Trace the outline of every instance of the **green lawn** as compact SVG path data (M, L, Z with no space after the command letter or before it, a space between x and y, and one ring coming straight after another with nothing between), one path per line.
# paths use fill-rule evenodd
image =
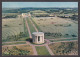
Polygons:
M11 18L7 19L3 19L2 22L2 42L6 42L17 41L22 41L20 40L25 41L26 41L27 37L29 36L28 31L25 24L25 20L20 18L21 19L17 18Z
M31 33L36 32L36 31L33 26L29 19L30 18L25 19L27 20L29 28L30 28Z
M36 48L38 55L50 55L48 51L45 46L36 46Z
M26 42L14 42L12 43L2 43L2 45L8 45L19 44L26 44Z
M77 40L79 39L77 38L73 38L69 39L65 39L53 40L49 40L52 42L54 42L65 41Z
M42 31L41 30L39 27L34 21L33 16L31 19L34 24L38 30L38 31Z
M26 26L25 19L23 19L24 27L24 31L25 35L29 36L29 34Z

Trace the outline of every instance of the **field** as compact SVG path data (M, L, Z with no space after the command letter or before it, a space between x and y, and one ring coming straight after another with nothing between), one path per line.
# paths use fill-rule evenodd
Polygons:
M56 17L37 17L39 18L35 17L33 19L34 21L40 28L45 34L45 38L69 38L78 37L78 22L76 21L77 22L73 22L73 20L66 18L68 19Z
M64 38L63 39L59 39L49 40L52 42L56 42L67 41L71 41L78 40L78 38L66 38L68 39Z
M2 56L17 56L15 55L19 56L32 55L33 55L33 50L31 46L29 45L16 45L14 46L2 46Z
M2 40L3 42L10 41L16 41L20 39L21 38L22 38L23 35L24 37L24 24L22 19L20 18L9 18L5 19L2 19ZM17 39L18 37L19 39ZM27 30L26 29L26 31L27 31ZM27 33L26 32L26 34L27 34ZM16 39L15 40L15 38L16 38Z
M49 46L51 50L52 50L55 55L78 55L78 42L77 41L75 42L64 42L51 44ZM56 47L56 48L55 49L55 47Z
M30 20L28 19L30 18L26 18L27 21L31 32L32 35L33 32L37 32L36 31L33 26Z
M45 46L36 46L36 48L38 55L50 55Z
M9 43L3 42L2 45L9 45L20 44L26 44L26 42L24 41L22 42L7 42Z
M8 16L15 15L19 15L19 13L2 13L2 16Z

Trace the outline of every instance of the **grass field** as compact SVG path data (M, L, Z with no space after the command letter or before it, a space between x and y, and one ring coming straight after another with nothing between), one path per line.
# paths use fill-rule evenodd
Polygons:
M76 41L72 42L63 42L51 44L49 46L51 50L52 50L55 55L78 55L78 42ZM56 48L55 49L55 47L56 47Z
M37 17L33 18L34 22L38 25L43 32L46 33L45 36L45 38L63 38L61 37L65 38L69 38L72 37L70 38L74 37L78 37L78 24L73 22L73 20L67 19L63 18L65 19L57 17L40 17L36 18Z
M24 56L29 55L33 55L33 50L31 46L29 45L18 45L14 46L5 46L7 47L3 46L2 47L2 56Z
M27 21L31 32L31 34L34 32L36 32L35 27L34 29L33 25L29 19L30 18L26 18Z
M2 19L2 40L3 42L6 42L6 41L17 41L14 38L16 37L16 38L19 38L20 39L20 38L24 38L24 37L22 37L24 35L24 23L23 23L23 19L20 18L8 18L8 19ZM25 34L28 35L28 33ZM19 35L22 35L22 36ZM10 38L13 37L13 38ZM28 31L26 30L26 31ZM17 40L19 40L17 39ZM19 36L20 36L20 37ZM9 39L8 38L9 38ZM14 39L14 40L13 40Z
M49 40L52 42L56 42L63 41L67 41L78 40L78 38L74 38L68 39L69 38L65 39L61 39L57 40L59 39L55 40Z
M36 46L36 48L38 55L50 55L48 51L45 46Z
M19 15L19 13L2 13L2 16L10 16L15 15Z
M13 42L11 43L2 43L2 45L9 45L20 44L26 44L26 42Z

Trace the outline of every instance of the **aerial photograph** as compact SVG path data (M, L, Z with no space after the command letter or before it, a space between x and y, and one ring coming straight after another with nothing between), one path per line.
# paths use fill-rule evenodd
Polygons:
M59 55L59 56L63 55L63 56L67 55L69 56L74 55L78 55L78 2L2 2L2 56L55 56Z

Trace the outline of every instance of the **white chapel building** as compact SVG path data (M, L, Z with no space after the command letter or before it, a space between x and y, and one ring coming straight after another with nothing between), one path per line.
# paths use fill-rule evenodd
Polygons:
M44 43L44 33L42 32L33 32L32 35L32 39L33 43L37 44L41 44Z

